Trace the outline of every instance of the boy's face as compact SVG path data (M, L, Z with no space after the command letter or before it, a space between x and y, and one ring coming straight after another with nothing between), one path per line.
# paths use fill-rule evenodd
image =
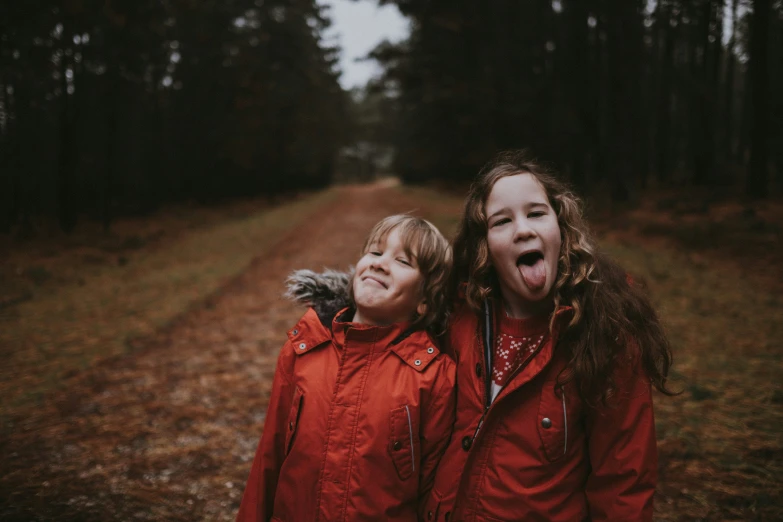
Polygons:
M399 231L395 228L388 233L384 241L370 245L367 251L356 265L356 271L353 281L353 293L357 309L353 322L374 325L382 325L413 320L415 313L423 314L426 310L422 289L423 285L423 277L417 265L416 259L407 255L400 238Z

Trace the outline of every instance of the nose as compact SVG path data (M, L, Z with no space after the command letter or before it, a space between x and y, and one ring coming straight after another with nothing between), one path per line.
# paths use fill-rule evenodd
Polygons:
M371 258L370 268L379 271L386 272L387 265L386 254L379 256L375 256Z
M522 218L517 220L515 224L516 228L515 227L514 242L522 241L526 241L532 238L536 235L535 229L531 226L527 219Z

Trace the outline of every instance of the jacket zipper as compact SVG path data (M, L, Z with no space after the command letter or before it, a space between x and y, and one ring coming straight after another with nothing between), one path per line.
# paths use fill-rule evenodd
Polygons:
M563 408L564 426L565 427L564 432L565 437L564 440L564 457L567 453L568 431L568 425L566 403L564 387L561 385L561 395Z
M472 438L474 442L483 424L486 415L492 404L492 363L493 349L492 344L494 336L492 317L492 309L490 299L484 300L484 315L485 323L483 344L484 346L484 363L485 367L484 376L484 408Z
M411 454L412 460L412 471L415 472L415 453L413 433L411 418L409 409L408 405L405 405L406 414L407 414L408 423L410 439Z
M492 331L491 308L489 300L485 300L485 326L484 349L484 358L487 365L485 373L485 401L484 410L480 418L471 442L474 442L493 403L491 396L492 344L494 334ZM508 377L508 383L529 364L541 350L544 344L543 338L533 353ZM564 404L564 417L565 415L565 402Z

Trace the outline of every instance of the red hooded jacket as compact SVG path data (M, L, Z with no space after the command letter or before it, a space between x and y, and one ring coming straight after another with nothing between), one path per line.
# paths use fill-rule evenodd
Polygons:
M435 469L448 443L455 416L454 385L456 368L453 361L439 351L426 332L418 331L405 335L405 324L378 327L339 322L339 313L329 329L323 325L311 308L289 334L279 356L264 428L236 520L257 522L374 521L415 521L432 485Z
M553 338L543 343L538 353L512 377L488 408L485 393L487 368L478 316L462 303L454 315L445 348L451 349L458 364L457 418L452 439L437 472L433 490L423 512L425 520L457 522L498 521L648 521L652 519L654 493L657 477L657 456L651 387L634 355L619 362L613 376L617 387L616 395L607 407L591 408L583 402L573 384L557 387L556 379L568 361L557 343L557 326L567 321L571 313L569 309L558 310Z

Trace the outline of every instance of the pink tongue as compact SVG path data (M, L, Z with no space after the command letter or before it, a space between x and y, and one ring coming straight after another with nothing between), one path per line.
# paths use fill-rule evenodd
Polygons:
M539 258L536 263L531 266L520 264L519 267L522 277L526 285L532 290L539 290L545 286L546 280L545 264L543 259Z

